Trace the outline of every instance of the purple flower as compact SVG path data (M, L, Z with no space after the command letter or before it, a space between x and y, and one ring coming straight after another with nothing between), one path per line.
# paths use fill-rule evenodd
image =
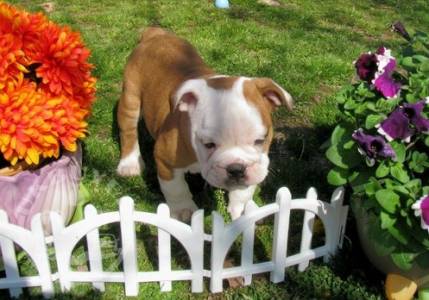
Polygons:
M360 79L368 82L369 84L374 78L374 76L378 69L377 64L378 61L376 55L371 53L363 53L355 63L355 67L358 75Z
M415 211L415 215L421 217L421 225L422 229L427 229L429 233L429 195L425 195L412 205L412 207Z
M404 26L400 21L396 21L396 22L392 24L392 29L393 31L398 33L399 34L405 39L408 41L412 40L409 34L406 30Z
M390 59L384 67L383 71L377 73L375 79L373 83L375 87L384 97L389 98L393 98L397 95L400 90L401 85L392 79L392 73L396 66L396 62L395 59ZM380 62L379 66L382 63Z
M400 139L406 142L410 142L411 136L416 132L429 132L429 120L423 117L421 114L425 105L429 101L427 100L425 101L420 101L414 104L409 104L407 103L402 106L399 106L395 111L391 113L389 117L380 124L379 127L378 132L383 135L390 141L396 139Z
M384 47L380 47L375 53L368 52L361 55L355 63L355 68L360 79L366 81L374 86L376 90L380 92L385 98L392 98L396 97L400 90L400 84L394 81L392 77L392 74L396 66L396 60L391 54L390 50Z
M358 144L358 148L360 153L367 156L368 161L369 165L374 165L375 159L379 157L386 158L390 157L391 158L395 158L396 156L394 151L392 147L387 143L385 141L381 136L374 136L364 133L362 129L358 129L353 133L352 137Z
M378 69L376 73L372 82L377 90L386 98L392 98L396 97L400 89L400 84L394 81L392 77L392 74L396 66L396 62L395 58L391 55L391 51L384 47L380 47L377 51Z

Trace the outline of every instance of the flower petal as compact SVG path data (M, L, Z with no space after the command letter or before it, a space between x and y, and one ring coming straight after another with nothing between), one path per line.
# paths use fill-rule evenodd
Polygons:
M420 207L420 208L422 212L422 218L426 224L427 225L429 226L429 196L426 196L422 201Z
M409 120L402 110L399 108L392 112L389 117L381 123L378 132L384 135L391 140L396 139L400 139L404 141L409 141L409 138L412 136L413 132L410 128L410 124Z

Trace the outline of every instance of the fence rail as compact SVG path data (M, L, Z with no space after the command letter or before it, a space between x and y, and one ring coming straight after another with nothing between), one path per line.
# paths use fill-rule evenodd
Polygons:
M96 290L103 292L107 282L119 282L124 284L126 296L137 296L140 282L159 282L161 291L172 291L172 281L182 280L191 281L191 292L202 292L204 288L204 277L210 278L210 292L221 292L223 279L242 276L246 285L251 284L253 274L270 272L270 280L275 283L285 281L285 268L296 265L300 271L305 270L311 260L321 257L328 259L342 243L345 228L348 206L343 205L344 190L340 188L334 191L330 203L319 200L315 189L310 187L304 199L292 199L288 188L280 188L277 193L275 203L259 207L252 201L247 204L243 216L227 225L219 213L212 212L212 234L205 234L204 229L204 214L202 209L194 212L190 225L181 222L171 218L167 204L160 204L156 213L134 211L134 201L129 197L120 198L119 211L99 214L93 205L86 205L84 213L84 219L65 227L62 218L53 212L50 216L52 236L48 238L44 237L40 214L33 218L31 230L27 230L9 223L5 212L0 211L0 247L5 270L5 277L0 279L0 289L8 289L11 296L16 297L20 295L23 287L40 286L44 296L48 298L54 295L54 282L58 280L62 291L68 291L75 282L90 282ZM158 271L138 271L136 226L139 222L157 227L158 251ZM120 223L122 271L112 272L103 270L101 241L99 227L114 223ZM272 260L255 264L253 258L256 223L260 220L274 214L274 227L272 253ZM299 253L287 257L290 217L291 210L305 210ZM177 239L185 249L190 261L190 270L172 270L171 236ZM73 251L81 239L86 239L88 264L89 271L74 271L71 267ZM19 245L33 261L38 272L37 276L20 276L16 256L16 248L14 244ZM234 242L242 234L241 262L239 266L225 268L224 263L228 252ZM313 227L316 216L323 222L325 230L325 245L312 249ZM204 269L204 241L211 242L210 270ZM47 242L54 248L57 272L51 272Z

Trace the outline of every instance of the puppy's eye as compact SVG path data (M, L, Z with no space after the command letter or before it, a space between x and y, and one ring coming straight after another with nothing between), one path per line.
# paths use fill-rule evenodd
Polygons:
M211 150L209 149L214 149L216 146L216 144L212 142L210 143L206 143L204 144L205 148Z
M266 139L258 139L254 141L254 145L256 146L260 146L264 144L265 140Z

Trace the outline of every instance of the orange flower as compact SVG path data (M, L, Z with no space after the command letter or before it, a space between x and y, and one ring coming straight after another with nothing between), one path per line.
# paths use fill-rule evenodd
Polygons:
M12 6L5 3L0 3L0 35L5 33L12 34L14 38L16 47L24 52L29 60L34 56L35 47L39 42L39 36L41 31L49 22L45 16L40 13L34 14L30 14L24 11L20 11Z
M94 99L95 90L91 84L96 81L92 78L90 72L93 66L87 62L90 51L83 46L79 33L74 32L68 27L59 27L51 23L41 32L40 43L33 61L42 64L37 69L37 77L42 79L41 88L53 95L65 95L72 98L78 96L79 103L87 108L91 105Z
M49 101L41 91L36 89L36 84L21 78L16 84L10 83L7 88L0 92L0 150L6 160L10 161L13 166L19 160L24 160L29 164L39 164L39 155L43 152L45 157L54 156L58 157L59 151L59 144L57 140L57 134L53 129L50 120L52 117L50 110Z
M0 37L0 89L3 89L7 84L9 82L18 80L19 77L22 77L24 72L28 72L24 65L25 65L25 56L23 51L18 49L14 44L14 40L12 34L2 34Z
M39 164L40 158L59 157L61 147L69 151L75 151L77 147L77 141L85 137L87 130L87 124L85 120L88 116L92 104L95 99L95 87L96 79L91 76L92 65L87 62L90 51L84 47L79 34L66 27L61 27L49 21L41 14L30 14L24 11L17 10L13 6L0 2L0 154L13 165L22 160L29 164Z

